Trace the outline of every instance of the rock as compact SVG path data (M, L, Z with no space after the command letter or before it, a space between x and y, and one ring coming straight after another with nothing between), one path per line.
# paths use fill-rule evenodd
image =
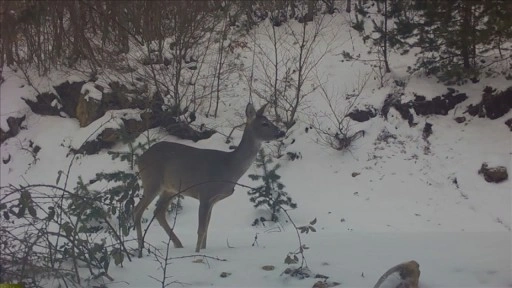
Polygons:
M2 143L11 137L8 132L5 132L4 130L0 128L0 144Z
M103 93L102 99L101 104L102 102L102 109L106 111L111 110L116 110L129 108L130 101L122 91L114 90L110 92Z
M91 98L86 95L81 95L78 104L76 108L76 117L79 121L81 127L86 127L91 123L98 119L104 114L101 108L101 104L98 100Z
M137 96L142 94L144 92L136 89L129 89L127 86L116 81L112 81L109 85L111 92L104 92L102 96L102 110L106 111L111 110L115 110L133 108L131 109L137 108L142 110L146 108L146 103L138 98Z
M422 95L414 94L414 98L415 96L414 100L415 102L426 101L426 97Z
M510 131L512 131L512 118L508 119L506 122L505 120L505 124L509 127Z
M60 116L61 109L59 108L60 102L58 98L54 93L45 92L36 96L36 100L35 102L29 99L24 99L22 98L25 102L31 109L35 114L43 115Z
M78 105L81 94L82 87L86 82L83 81L79 82L73 82L71 83L67 81L53 87L59 96L61 101L62 107L62 111L64 111L69 117L76 118L77 105Z
M356 177L361 174L358 172L352 172L351 176L354 177Z
M337 282L325 281L318 281L311 287L316 288L325 288L338 286L341 284Z
M415 118L410 111L411 107L417 115L447 115L449 111L455 108L455 106L464 101L469 97L464 93L457 93L457 90L448 87L448 93L435 97L430 100L426 100L426 97L421 95L414 95L414 100L402 103L400 100L400 95L389 94L384 103L381 112L387 121L387 115L391 107L395 108L400 114L403 119L408 121L409 127L413 127L417 124L413 122Z
M135 138L140 135L143 131L147 130L148 128L143 120L129 119L122 119L124 126L125 131L130 137L131 138Z
M464 93L453 94L458 91L449 88L449 92L440 96L436 96L431 100L425 100L424 101L425 97L420 98L416 97L416 99L411 102L412 107L417 115L447 115L449 111L453 109L458 104L464 101L469 97Z
M391 108L395 108L399 113L403 119L408 121L409 126L412 127L416 125L414 122L414 117L410 111L410 107L411 107L409 102L403 103L402 104L400 99L403 94L388 94L381 109L381 113L387 121L387 116Z
M465 122L466 121L466 117L460 116L462 117L458 117L454 118L455 121L460 124L461 123Z
M316 288L327 288L329 287L327 283L323 281L318 281L311 287Z
M214 130L206 129L202 131L198 131L192 128L188 123L184 122L179 122L177 123L169 123L164 127L169 134L176 136L182 139L187 139L196 142L200 140L207 139L211 137L215 132Z
M433 133L432 128L433 125L431 123L425 122L425 125L423 131L423 137L425 140Z
M321 274L320 275L319 273L315 275L314 278L328 279L329 277L325 275Z
M9 130L4 132L1 128L0 130L0 144L12 137L13 137L17 136L22 128L22 123L26 118L25 114L21 117L11 117L13 116L8 117L6 121L9 128Z
M19 134L19 132L22 128L22 123L26 118L25 114L21 117L8 117L6 121L8 125L9 129L9 133L13 136L15 136Z
M106 148L110 148L114 144L121 139L121 133L119 129L109 128L105 128L99 135L97 139L103 143L104 143L103 147L100 149Z
M4 157L2 157L2 163L4 164L8 164L11 160L11 154L8 154L6 158Z
M396 135L391 133L385 127L379 134L376 139L375 141L376 143L380 143L382 142L388 144L393 141L397 139L397 137Z
M108 149L114 146L117 142L121 140L121 133L118 129L110 128L105 128L98 136L97 138L86 142L78 149L71 149L71 152L75 154L80 154L91 155L96 154L103 149Z
M232 273L226 272L222 272L220 275L221 278L225 278L229 277Z
M487 163L483 163L481 167L478 172L478 174L483 175L484 179L488 182L493 183L499 183L508 179L508 173L506 167L502 166L490 167L489 168Z
M507 113L512 107L512 87L510 87L506 90L502 92L496 94L496 90L491 88L492 87L487 86L484 90L482 97L482 102L481 102L484 107L487 117L491 119L496 119L501 117Z
M112 147L124 137L128 137L130 139L134 139L140 135L144 131L151 128L157 127L162 123L168 123L167 130L170 134L185 139L197 141L211 137L216 132L213 130L198 131L189 126L187 122L176 123L174 119L167 121L163 121L158 117L153 114L155 113L145 112L140 114L142 120L132 119L121 119L124 124L122 128L106 128L99 134L97 138L84 143L81 148L72 150L71 152L76 153L89 155L97 153L103 149L108 149ZM82 114L78 113L77 114L80 118ZM89 101L94 101L94 99L90 99ZM84 121L88 119L87 117Z
M275 269L275 266L271 265L265 265L261 267L262 270L267 271L271 271Z
M352 111L348 114L346 115L349 117L353 120L359 122L364 122L369 120L377 115L377 111L374 107L369 107L368 109L362 110L356 109Z
M505 91L496 93L496 89L488 86L484 88L481 102L475 105L470 104L467 108L466 112L472 116L486 117L490 119L497 119L501 117L507 113L512 107L512 87L507 88Z

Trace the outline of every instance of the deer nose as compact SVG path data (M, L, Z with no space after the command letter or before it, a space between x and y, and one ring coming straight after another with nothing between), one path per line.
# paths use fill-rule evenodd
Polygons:
M278 132L277 137L279 138L283 138L286 134L286 132L281 130L281 131Z

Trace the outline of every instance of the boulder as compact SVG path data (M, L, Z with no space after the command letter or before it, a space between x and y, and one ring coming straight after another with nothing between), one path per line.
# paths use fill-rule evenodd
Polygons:
M80 154L91 155L96 154L103 149L108 149L114 146L121 139L121 135L119 129L111 128L105 128L98 136L97 138L86 142L77 149L71 148L70 152L74 154Z
M71 83L67 81L53 87L60 97L60 101L62 105L62 109L69 117L76 118L76 113L78 104L80 99L82 86L87 82L82 81L80 82L73 82Z
M105 111L111 110L128 109L128 108L135 109L141 109L141 110L146 108L146 103L141 100L137 96L144 93L143 88L139 89L130 89L125 85L115 81L108 84L111 91L107 92L103 92L103 89L96 88L102 91L103 93L102 100L102 109Z
M504 181L508 179L508 175L506 167L503 166L489 167L487 163L483 163L479 171L478 170L478 174L483 175L484 179L488 182L493 183L499 183Z
M8 131L4 131L0 128L0 144L12 137L14 137L19 134L19 133L22 128L22 123L26 118L25 114L21 117L12 117L12 116L7 118L7 122L9 129Z
M426 140L433 132L432 128L433 124L426 122L425 121L425 125L423 129L423 134L422 134L424 139Z
M101 117L104 113L101 108L101 102L97 100L86 95L81 95L76 108L76 117L79 121L81 127L85 127L96 120Z
M9 131L4 131L4 130L0 128L0 144L2 143L11 137L11 135L7 132Z
M460 124L460 123L464 123L466 121L466 117L461 116L459 117L454 118L455 121Z
M411 105L417 115L447 115L450 110L454 109L456 105L464 101L469 97L464 93L460 93L454 94L458 91L450 88L448 93L435 97L431 100L426 100L426 97L422 96L416 96L414 101L411 102Z
M7 118L7 123L9 128L9 132L14 136L15 136L18 134L22 127L21 125L22 123L26 118L25 114L21 117L12 117L12 116Z
M512 118L508 119L506 122L505 120L505 125L506 125L508 126L510 131L512 131Z
M466 112L472 116L477 116L482 118L486 117L490 119L497 119L505 115L512 107L512 87L507 88L506 91L498 92L493 88L489 86L486 86L483 91L482 98L481 102L475 105L470 104L467 108Z
M45 115L60 116L61 109L59 108L60 102L57 96L53 93L48 92L44 92L36 96L36 101L31 100L22 98L34 113L41 115Z
M402 94L397 95L393 94L389 94L385 100L381 111L382 115L387 119L387 115L391 107L395 108L400 114L403 119L408 121L410 127L416 126L413 115L410 110L412 108L417 115L447 115L450 110L454 109L456 105L466 100L469 97L464 93L457 93L458 91L452 88L448 88L448 93L435 97L430 100L426 100L426 97L421 95L414 95L414 100L402 103L400 100Z
M207 139L211 137L215 132L214 130L206 129L199 131L192 128L188 123L184 122L177 122L170 124L166 125L165 130L171 135L177 136L182 139L187 139L196 142L200 140Z
M414 127L417 123L414 123L414 117L410 111L411 106L409 102L401 103L401 99L402 93L396 94L391 93L387 95L387 96L381 109L381 113L386 120L389 112L392 107L401 115L402 119L407 120L410 127Z
M377 115L377 111L374 107L369 107L364 110L356 109L350 112L347 116L353 120L359 122L364 122L369 120Z

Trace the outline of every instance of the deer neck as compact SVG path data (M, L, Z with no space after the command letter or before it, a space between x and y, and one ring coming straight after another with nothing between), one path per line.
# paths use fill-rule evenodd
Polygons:
M262 145L262 141L255 138L252 132L245 129L242 139L238 146L234 151L230 153L231 159L230 163L235 172L237 181L249 168L252 164L256 156Z

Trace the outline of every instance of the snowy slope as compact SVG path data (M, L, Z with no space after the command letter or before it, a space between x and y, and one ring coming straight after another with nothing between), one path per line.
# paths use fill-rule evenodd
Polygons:
M512 112L495 121L471 117L460 125L452 119L461 115L467 105L479 101L482 89L488 84L501 90L512 84L502 79L493 78L455 88L471 97L446 116L416 117L417 127L411 127L392 109L387 122L380 115L367 122L354 124L353 130L365 129L365 136L357 141L349 151L339 152L317 143L318 137L313 130L305 131L308 126L308 113L326 108L322 98L314 92L308 100L311 105L290 133L288 151L301 153L302 159L290 161L284 157L277 161L283 166L279 171L287 190L299 207L289 213L296 224L303 225L316 218L317 233L302 234L302 240L310 249L306 251L307 263L312 272L330 276L329 280L341 283L341 287L371 287L386 270L395 264L414 259L421 265L420 287L512 287L512 218L511 179L499 184L488 184L477 172L483 162L506 166L512 173L512 137L502 120L512 117ZM311 287L318 279L299 280L281 273L289 266L283 262L286 254L298 248L296 232L289 223L258 228L249 225L259 214L248 200L247 189L238 187L233 195L217 204L214 209L205 255L216 258L192 257L196 238L198 201L185 198L183 210L178 216L175 230L186 248L170 250L172 260L167 274L175 286L254 287ZM59 170L66 170L71 160L68 147L77 147L111 116L115 119L117 114L107 115L85 128L80 128L77 119L35 115L21 99L36 95L16 73L5 69L1 93L1 127L6 128L6 117L27 114L26 129L0 146L2 158L13 155L11 162L1 165L1 185L31 183L55 183ZM149 277L162 278L160 265L151 255L141 259L135 258L119 267L112 266L109 273L116 280L107 287L159 287L160 283ZM342 94L353 89L361 75L372 71L359 63L342 62L334 52L326 56L319 69L329 76L327 86ZM71 170L69 183L76 183L77 178L90 179L98 172L128 169L124 163L111 160L105 150L97 155L77 158ZM242 113L246 98L233 98L228 106L221 107L220 119L201 119L206 125L227 133L236 122L235 112ZM446 92L445 86L420 76L412 76L404 92L411 99L414 92L430 98ZM370 79L356 105L363 108L365 104L381 106L392 84L380 89L376 79ZM223 136L217 133L210 139L194 143L161 134L162 140L174 141L202 148L228 149ZM167 236L158 224L153 223L145 240L165 252ZM400 59L392 68L395 79L406 79L405 66L414 59ZM30 140L41 146L37 162L23 149ZM421 136L425 120L433 124L433 133L426 142ZM48 91L52 85L67 79L40 80L40 91ZM397 137L386 142L377 139L384 129ZM129 247L136 249L135 231L131 231ZM250 186L255 184L246 175L239 182ZM275 271L265 271L260 268L265 265L275 265ZM343 40L346 35L342 33L341 47L354 45ZM235 92L245 93L241 85L234 85ZM236 143L241 139L241 130L234 134ZM154 205L144 215L150 219ZM123 145L117 145L114 150L127 150ZM222 272L231 273L227 278L219 277ZM113 121L107 125L117 126L119 122ZM247 174L257 171L252 167Z

